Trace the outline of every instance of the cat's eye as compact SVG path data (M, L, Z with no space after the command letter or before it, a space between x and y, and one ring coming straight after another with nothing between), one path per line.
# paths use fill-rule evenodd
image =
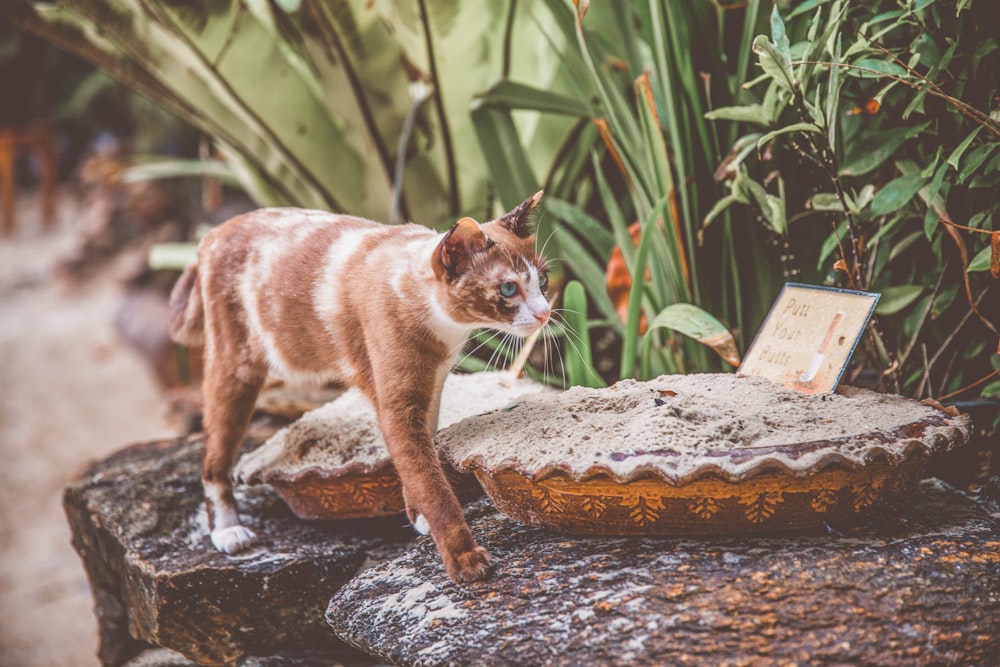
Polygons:
M547 273L539 273L539 289L544 292L547 289L549 281Z
M506 298L513 298L518 292L518 287L516 282L510 281L500 283L498 290L501 295Z

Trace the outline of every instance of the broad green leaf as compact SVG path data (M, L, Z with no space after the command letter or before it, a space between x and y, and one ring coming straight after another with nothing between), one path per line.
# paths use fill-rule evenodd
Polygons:
M897 211L907 205L916 195L928 180L918 172L912 174L901 176L889 182L876 193L871 203L870 212L872 216L878 216Z
M703 309L693 304L685 303L675 303L666 307L654 318L644 338L644 344L649 346L653 330L664 328L679 332L698 341L714 350L719 356L732 366L739 366L740 358L734 338L727 328L715 317Z
M786 90L791 91L795 89L795 79L790 60L784 58L779 50L766 36L761 35L754 39L752 47L754 53L758 55L758 62L764 71L768 75L780 86Z
M705 118L711 120L725 120L737 122L743 122L763 126L768 126L771 121L762 105L758 104L724 107L715 109L704 114Z
M791 63L790 45L784 23L779 13L777 3L775 3L772 8L770 20L771 28L771 32L773 43L780 54L782 58L782 64L788 63L789 68Z
M879 78L885 76L903 77L907 75L906 69L896 62L874 58L863 58L853 63L850 67L846 68L847 75L863 78Z
M981 249L969 263L967 270L969 272L988 271L990 268L991 248L988 243L987 246Z
M806 207L814 210L823 211L832 211L843 212L844 208L839 197L834 193L821 192L813 195L807 202Z
M926 289L920 285L901 285L887 287L881 290L881 296L875 311L876 314L886 316L895 314L901 311L913 303Z
M988 383L980 390L980 396L986 398L991 398L1000 397L1000 380L996 380Z
M997 143L986 143L973 150L962 162L962 166L958 178L959 183L963 182L973 175L1000 145Z
M928 121L917 126L911 127L898 127L869 135L863 145L855 145L845 165L840 170L841 176L862 176L874 170L895 154L907 139L917 135L928 127L932 121Z

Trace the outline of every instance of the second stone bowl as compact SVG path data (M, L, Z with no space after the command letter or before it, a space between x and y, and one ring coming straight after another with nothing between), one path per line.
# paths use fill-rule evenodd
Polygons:
M576 534L623 535L699 535L742 534L851 525L904 501L923 473L930 454L958 446L969 440L969 418L901 397L848 388L832 395L804 395L760 379L726 374L662 376L650 382L623 381L607 389L574 388L562 393L526 397L505 408L466 419L437 435L443 453L457 470L475 475L498 509L521 522Z

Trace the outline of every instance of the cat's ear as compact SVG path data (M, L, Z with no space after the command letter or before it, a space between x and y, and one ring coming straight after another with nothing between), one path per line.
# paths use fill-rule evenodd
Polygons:
M497 220L497 224L513 233L520 238L527 238L532 234L531 224L532 213L543 195L543 191L539 191L531 197L527 199L515 208Z
M491 244L478 222L468 217L463 217L447 232L438 246L434 255L434 269L438 277L444 276L453 277L460 275L465 269L473 256L487 248Z

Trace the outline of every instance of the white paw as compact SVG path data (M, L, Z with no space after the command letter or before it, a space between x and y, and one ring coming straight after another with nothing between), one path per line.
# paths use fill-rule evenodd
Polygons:
M429 523L425 517L421 514L417 514L416 518L412 524L414 530L422 535L430 535L431 531Z
M241 525L237 525L224 528L220 528L211 532L211 540L216 549L230 555L234 554L245 549L253 542L256 537L255 533L249 529Z

